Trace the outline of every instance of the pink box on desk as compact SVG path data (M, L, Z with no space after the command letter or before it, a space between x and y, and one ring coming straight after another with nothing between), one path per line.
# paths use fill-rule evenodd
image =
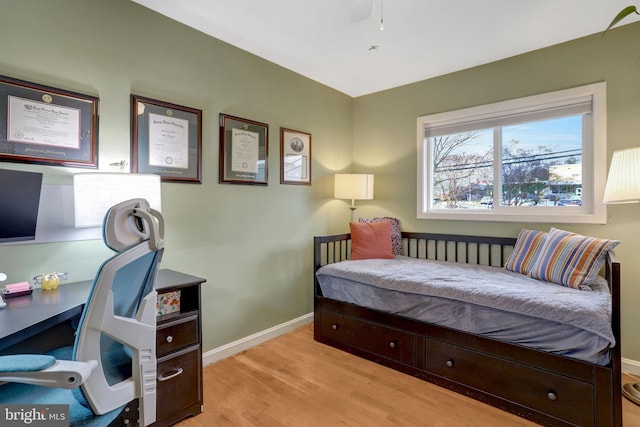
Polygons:
M12 284L7 284L4 289L4 297L9 298L27 295L32 293L32 289L29 283L25 281L25 282L14 283Z
M157 298L156 311L157 316L162 316L167 314L176 313L180 313L180 290L158 294Z

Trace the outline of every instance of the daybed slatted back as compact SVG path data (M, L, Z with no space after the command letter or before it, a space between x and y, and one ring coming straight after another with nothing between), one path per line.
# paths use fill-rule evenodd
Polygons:
M346 260L350 258L351 246L351 236L348 232L347 234L324 236L318 236L314 237L314 271L324 265Z
M404 255L415 258L441 260L503 267L507 258L516 242L516 238L502 237L474 236L412 232L402 232ZM335 235L314 237L314 272L324 265L349 259L351 250L351 237L349 233ZM619 293L619 285L620 281L619 264L613 251L609 251L605 268L613 271L605 275L609 280L609 288L614 297L614 303Z
M430 233L402 232L404 255L415 258L428 259L496 266L500 267L504 266L505 262L515 243L516 238L510 238L479 236L468 236ZM348 233L336 235L314 237L314 272L318 270L321 266L349 259L351 251L351 235ZM316 293L319 291L316 281Z
M404 250L406 256L417 258L486 265L503 267L515 243L516 238L508 238L477 236L468 236L444 234L402 232Z
M442 260L495 266L502 267L515 243L516 238L509 238L478 236L466 236L445 234L402 232L404 255L416 258ZM314 238L314 248L315 270L324 265L349 259L351 250L350 233L328 236L319 236Z

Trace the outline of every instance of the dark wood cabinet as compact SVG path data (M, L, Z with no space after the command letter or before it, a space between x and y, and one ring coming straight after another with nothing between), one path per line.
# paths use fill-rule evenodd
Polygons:
M157 317L156 351L157 363L157 391L156 421L154 427L170 426L187 417L197 415L203 411L202 363L202 343L201 336L200 287L205 279L171 270L162 269L159 273L155 288L159 295L180 291L180 311L162 315Z

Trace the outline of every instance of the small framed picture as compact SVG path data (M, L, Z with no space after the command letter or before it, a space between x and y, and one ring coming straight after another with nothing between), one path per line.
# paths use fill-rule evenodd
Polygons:
M201 183L202 118L202 111L197 109L177 105L136 95L131 95L131 118L132 140L131 150L132 166L132 172L140 173L159 174L162 182Z
M286 128L280 128L281 155L280 170L280 184L311 185L311 150L312 134Z
M219 179L220 183L259 185L268 185L268 124L262 123L225 114L220 114L220 157Z
M75 167L98 168L98 143L97 134L98 112L98 98L64 90L6 77L0 75L0 160L5 161Z

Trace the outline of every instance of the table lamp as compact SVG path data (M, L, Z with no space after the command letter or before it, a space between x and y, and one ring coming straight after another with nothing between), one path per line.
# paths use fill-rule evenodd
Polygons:
M105 173L78 173L73 176L75 228L102 226L105 214L109 208L118 203L134 198L143 198L147 200L152 208L161 211L161 180L159 175L151 174Z
M334 197L338 199L351 199L351 221L354 222L354 212L356 208L355 204L355 200L369 200L373 199L374 185L374 174L336 174L334 182Z
M636 203L640 201L640 147L615 151L612 158L603 201L606 204ZM640 406L640 382L623 384L622 394L629 400Z

